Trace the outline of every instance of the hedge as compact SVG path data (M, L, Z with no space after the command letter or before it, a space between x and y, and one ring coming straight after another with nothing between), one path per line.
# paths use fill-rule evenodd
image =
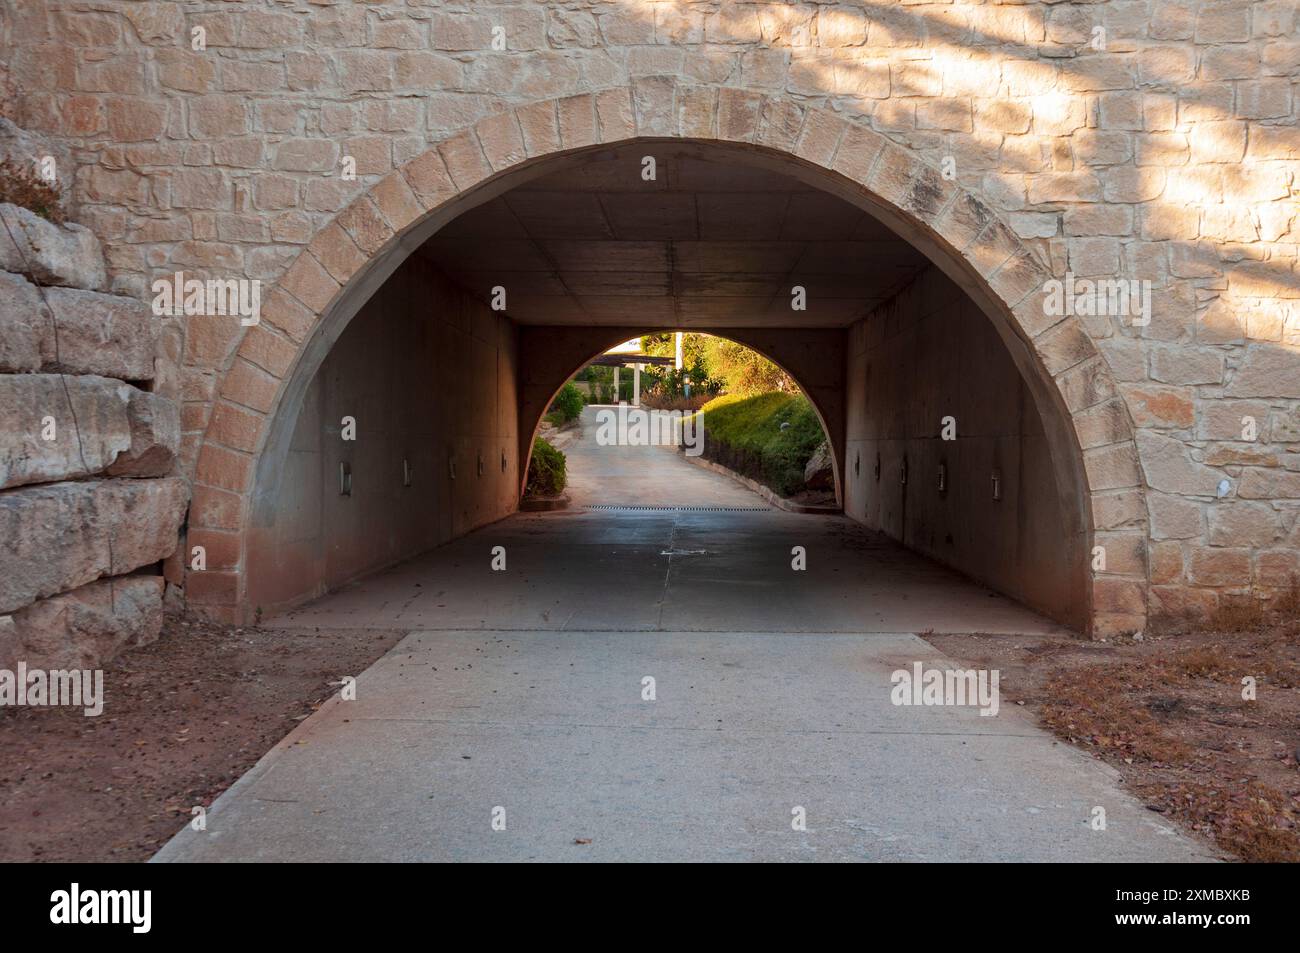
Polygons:
M701 411L704 423L704 456L768 486L782 496L788 496L803 488L805 466L825 437L821 422L808 400L801 394L772 392L750 397L722 396L704 405Z

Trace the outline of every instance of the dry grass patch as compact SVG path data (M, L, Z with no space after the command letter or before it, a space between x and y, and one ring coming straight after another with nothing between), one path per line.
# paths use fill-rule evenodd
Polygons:
M26 209L56 224L63 224L67 218L62 205L62 197L56 185L46 181L37 175L35 169L19 165L6 158L0 161L0 203L9 203Z
M1129 760L1138 759L1158 763L1167 763L1186 759L1188 752L1186 746L1165 730L1141 701L1155 690L1150 673L1121 666L1101 666L1080 671L1058 670L1049 675L1040 714L1042 721L1057 734L1074 743L1109 750ZM1157 702L1157 709L1173 707L1163 700Z
M1117 767L1126 785L1150 808L1244 861L1300 861L1300 661L1300 621L1267 622L1247 610L1230 610L1223 618L1255 620L1249 628L1232 631L1172 627L1147 640L1100 644L1062 637L964 635L926 636L947 655L980 666L1000 669L1004 698L1025 703L1057 735ZM1242 698L1246 677L1254 681L1255 700Z
M1248 781L1241 783L1226 780L1220 783L1188 782L1173 784L1157 782L1135 785L1136 791L1144 797L1149 808L1170 817L1189 829L1213 839L1219 846L1245 861L1273 863L1300 861L1300 835L1297 831L1296 798L1260 782Z

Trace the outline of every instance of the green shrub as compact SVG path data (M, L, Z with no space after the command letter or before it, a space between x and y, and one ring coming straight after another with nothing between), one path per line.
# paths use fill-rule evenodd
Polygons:
M591 395L591 402L597 404L613 404L615 396L613 385L613 368L599 365L589 365L586 370L587 378Z
M525 496L555 496L562 493L567 483L566 458L563 452L557 449L544 439L539 437L535 441L532 455L529 465Z
M565 384L553 402L546 418L557 425L566 423L579 417L585 403L584 394L570 381Z
M750 397L729 395L717 398L704 405L704 453L706 457L765 484L784 497L796 492L804 485L804 468L825 436L819 418L806 397L800 394L772 392Z

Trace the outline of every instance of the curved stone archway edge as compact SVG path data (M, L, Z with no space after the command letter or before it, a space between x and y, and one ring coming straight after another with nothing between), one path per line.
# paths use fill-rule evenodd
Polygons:
M979 196L947 179L908 150L859 121L773 95L735 87L681 84L674 77L650 77L621 86L504 109L454 134L374 184L314 237L265 298L261 324L248 329L221 378L216 403L198 455L187 546L207 545L208 569L186 573L186 600L201 612L231 621L248 619L254 611L242 603L245 537L259 481L274 472L273 462L287 443L303 393L321 359L360 306L414 249L456 215L513 187L549 159L639 139L692 140L729 144L870 210L956 281L989 316L1019 367L1042 413L1064 506L1090 550L1097 540L1139 555L1114 570L1089 576L1091 630L1096 633L1137 630L1145 625L1147 604L1146 511L1132 421L1103 359L1076 318L1046 316L1044 286L1054 273Z
M519 436L520 494L526 485L529 459L545 414L564 384L592 359L621 342L666 329L655 327L524 326L520 330L520 422L524 425ZM839 332L835 329L725 328L718 335L749 347L775 363L799 384L818 417L831 447L836 498L842 503L842 478L845 455L845 416L842 395L845 383Z

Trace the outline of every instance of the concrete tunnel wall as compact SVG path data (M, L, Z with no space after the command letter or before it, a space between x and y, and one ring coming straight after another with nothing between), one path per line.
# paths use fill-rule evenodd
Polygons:
M928 269L900 293L848 329L847 428L844 505L846 514L922 553L1068 624L1085 627L1087 619L1087 543L1078 508L1058 487L1042 421L1027 386L990 321L961 289L935 268ZM955 417L956 440L941 440L942 418ZM993 499L992 474L1000 477L1000 500ZM945 490L939 490L939 465L946 465Z
M312 598L354 579L427 550L515 510L518 479L517 434L517 332L513 322L466 295L421 256L412 256L386 281L349 324L320 367L306 392L284 466L273 489L259 498L248 548L248 602L267 614ZM351 496L340 494L341 463L351 467ZM356 419L356 440L342 439L343 417ZM411 485L404 485L404 459L411 467Z
M532 426L557 386L589 355L640 330L578 327L521 327L464 293L422 256L412 256L386 281L349 324L309 384L276 487L259 498L249 550L249 602L271 614L434 547L514 511ZM1086 537L1057 484L1042 422L1025 382L990 321L957 285L932 267L896 296L848 329L725 329L722 333L782 360L821 405L831 434L846 515L1064 622L1082 627L1087 621ZM956 417L957 440L940 440L941 418ZM351 496L340 494L341 463L351 466ZM356 418L357 440L342 440L343 417ZM992 499L991 474L1000 474L1001 500ZM945 492L936 487L939 463L947 465ZM412 467L411 486L403 485L404 460ZM900 481L904 457L908 467L907 484Z

